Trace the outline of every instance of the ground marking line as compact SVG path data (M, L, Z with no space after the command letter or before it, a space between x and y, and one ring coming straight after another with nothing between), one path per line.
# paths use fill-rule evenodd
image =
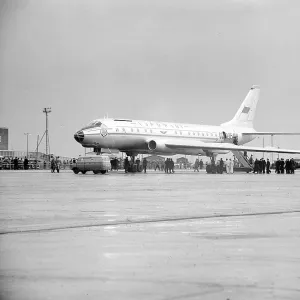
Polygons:
M35 233L51 231L60 230L72 229L87 228L96 227L117 226L126 225L145 224L150 223L171 222L175 222L196 220L207 219L221 218L240 217L262 216L273 215L300 213L300 210L291 210L289 211L276 211L256 213L229 214L219 214L203 216L196 216L178 217L158 219L136 220L130 220L115 222L106 223L84 224L73 225L47 228L22 230L0 231L0 235L14 234L31 233Z

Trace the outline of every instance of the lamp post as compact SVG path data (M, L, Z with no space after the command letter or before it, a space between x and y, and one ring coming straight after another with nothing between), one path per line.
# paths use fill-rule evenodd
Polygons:
M46 118L46 132L45 130L46 136L46 158L48 161L48 148L49 150L49 155L50 153L49 137L48 130L48 114L51 113L51 107L50 107L42 109L44 114L45 112Z
M28 136L32 134L30 133L25 133L23 134L27 136L27 155L26 156L28 160Z

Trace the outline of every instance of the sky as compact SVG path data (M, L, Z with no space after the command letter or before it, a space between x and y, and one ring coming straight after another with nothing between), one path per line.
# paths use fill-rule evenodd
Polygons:
M299 73L300 67L300 1L266 0L106 0L0 0L0 126L9 127L9 150L26 150L25 132L29 132L29 150L35 150L37 135L42 136L45 130L45 115L42 111L44 107L52 107L49 117L49 127L51 154L73 157L84 153L84 149L73 139L74 133L91 120L104 117L126 118L201 124L218 125L232 118L253 84L261 85L261 92L254 125L257 131L300 131ZM300 137L275 137L275 144L283 148L300 149ZM262 145L262 140L258 139L251 145ZM41 143L40 150L45 151L45 143ZM265 145L269 144L269 138L265 138Z

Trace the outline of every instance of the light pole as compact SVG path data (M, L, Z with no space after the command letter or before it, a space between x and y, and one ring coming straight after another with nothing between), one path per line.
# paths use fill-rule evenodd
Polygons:
M47 107L49 108L45 108L43 109L43 113L45 113L46 117L46 132L45 130L46 136L46 160L48 157L48 147L50 148L49 144L48 146L49 142L48 129L48 114L51 113L51 107Z
M23 134L27 136L27 155L26 156L28 160L28 136L32 134L30 133L25 133Z

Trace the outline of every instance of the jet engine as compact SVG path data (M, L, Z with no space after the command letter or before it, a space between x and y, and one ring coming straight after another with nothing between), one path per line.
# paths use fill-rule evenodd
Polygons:
M154 141L156 140L150 140L148 143L148 149L151 151L159 152L163 152L168 150L166 146L165 147L165 143L159 142Z

